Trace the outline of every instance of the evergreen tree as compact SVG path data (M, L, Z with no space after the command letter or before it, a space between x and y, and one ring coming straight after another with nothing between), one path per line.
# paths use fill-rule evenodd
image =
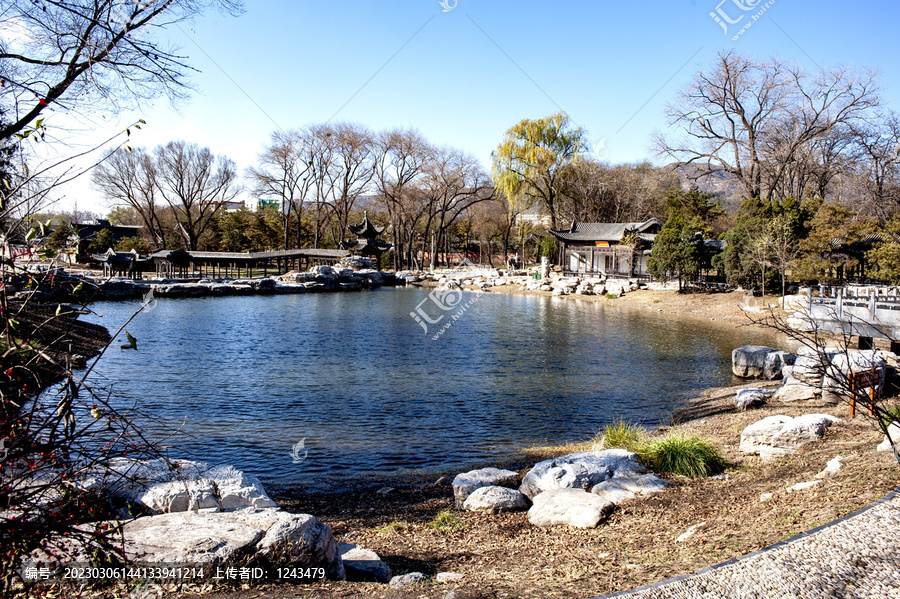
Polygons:
M710 268L711 258L706 249L704 239L712 234L712 222L723 214L719 202L712 202L713 195L702 192L695 186L687 192L675 187L670 188L663 200L663 208L668 218L654 242L654 246L648 262L648 271L656 278L665 279L671 276L677 276L680 291L685 280L697 278L703 268Z

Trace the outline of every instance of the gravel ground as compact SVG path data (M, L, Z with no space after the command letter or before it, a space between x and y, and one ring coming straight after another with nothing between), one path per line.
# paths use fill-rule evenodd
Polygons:
M900 598L900 503L900 494L893 494L892 498L880 502L858 514L737 560L707 570L697 574L633 591L604 596L636 599L703 598L767 599L776 597L807 598L870 598L875 599Z

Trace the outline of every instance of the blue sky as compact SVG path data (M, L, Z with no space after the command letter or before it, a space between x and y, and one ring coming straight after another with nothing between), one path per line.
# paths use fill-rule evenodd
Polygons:
M375 130L416 126L432 143L463 148L489 166L490 155L507 129L523 118L540 118L565 109L574 123L587 129L592 143L604 140L606 151L599 154L614 164L654 158L649 141L654 130L665 130L664 108L701 68L708 67L719 50L730 47L759 58L776 55L812 69L850 65L878 69L885 104L900 111L900 70L896 24L900 15L900 3L886 1L854 3L825 0L804 3L774 0L749 29L732 39L768 2L762 0L663 0L627 3L608 0L516 1L434 0L369 1L247 0L246 12L238 18L211 13L171 31L171 37L200 72L192 78L197 90L188 102L174 109L164 98L118 118L122 126L139 117L149 121L145 129L132 137L133 145L151 146L183 138L232 157L242 170L253 164L272 131L328 121L357 121ZM60 205L105 213L108 207L83 183L70 189ZM709 14L717 9L732 20L743 18L726 33Z

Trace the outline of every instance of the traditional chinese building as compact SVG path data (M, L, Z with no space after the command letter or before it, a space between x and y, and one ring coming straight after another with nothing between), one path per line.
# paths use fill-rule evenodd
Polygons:
M380 241L376 238L384 232L385 227L379 228L372 224L369 219L366 211L362 222L358 225L349 225L348 230L358 238L354 241L345 241L340 244L342 248L353 251L362 256L371 258L374 261L376 268L379 268L381 255L392 248L392 244Z
M582 223L574 222L568 230L549 230L559 244L559 264L565 273L613 277L634 277L647 276L647 262L653 243L663 224L659 219L653 218L643 222L617 223Z

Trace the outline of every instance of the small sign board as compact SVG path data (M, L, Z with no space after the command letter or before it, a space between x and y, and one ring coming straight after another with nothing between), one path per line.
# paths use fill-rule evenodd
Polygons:
M872 369L864 371L852 373L851 378L851 383L854 390L866 388L874 388L880 383L880 372L876 369Z
M609 247L609 242L607 241L595 241L596 248L597 247Z
M880 381L880 373L878 369L872 369L859 372L851 372L850 377L851 405L851 418L855 418L856 404L856 396L854 392L869 388L868 396L869 410L870 414L874 414L874 409L877 387Z

